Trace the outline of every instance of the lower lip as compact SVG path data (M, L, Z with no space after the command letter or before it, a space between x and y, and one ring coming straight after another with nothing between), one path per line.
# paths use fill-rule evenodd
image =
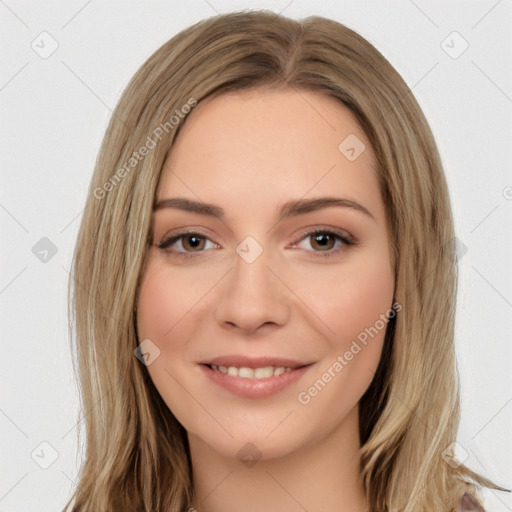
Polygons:
M246 398L265 398L274 395L278 393L299 380L310 367L310 365L289 371L277 376L257 379L232 376L213 369L204 364L199 364L202 370L212 381L234 394Z

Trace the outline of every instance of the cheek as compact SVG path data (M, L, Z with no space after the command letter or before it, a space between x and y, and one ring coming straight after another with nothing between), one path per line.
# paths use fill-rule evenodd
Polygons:
M185 362L188 342L193 334L194 324L189 318L191 311L200 299L200 290L181 281L178 274L169 275L169 270L150 263L142 280L137 310L137 327L139 344L148 339L158 348L158 356L146 367L150 377L163 400L179 421L189 417L188 426L202 423L200 411L190 410L190 401L182 386L186 381L190 368Z
M156 280L150 269L144 277L141 286L137 310L137 322L139 342L147 338L152 339L161 337L169 329L172 324L172 319L168 314L174 310L168 308L168 302L172 303L173 300L169 293L164 293L162 283Z
M393 299L394 289L394 276L387 259L380 259L370 254L369 257L354 258L353 262L345 267L341 266L335 273L331 271L324 281L330 284L321 288L312 281L307 284L310 292L302 291L310 297L311 308L328 328L326 336L325 356L320 367L308 384L313 386L316 378L329 383L327 393L322 392L319 400L315 399L315 406L333 408L344 413L358 402L368 387L378 366ZM324 374L330 370L335 377Z
M163 345L159 349L164 350L172 343L175 348L175 341L192 334L188 332L193 327L190 318L195 316L203 307L203 299L218 279L217 272L203 273L194 272L172 271L167 264L158 261L149 261L141 286L137 310L137 320L139 339L141 341L146 338L158 340ZM176 335L182 333L181 337Z
M197 288L187 287L179 281L179 277L169 275L169 271L157 265L150 264L142 281L137 310L137 327L139 344L149 339L157 348L159 356L146 368L160 392L174 383L169 375L180 374L180 365L173 364L178 360L182 361L186 359L185 355L188 341L192 335L194 327L190 320L190 314L199 298Z
M370 257L361 258L355 257L353 262L346 266L341 266L335 271L331 269L325 275L325 279L316 274L309 279L303 281L303 295L309 298L308 304L318 317L328 328L328 337L331 343L341 349L354 338L377 324L377 328L382 330L381 315L386 315L392 305L394 290L394 278L387 259L382 260L370 255Z

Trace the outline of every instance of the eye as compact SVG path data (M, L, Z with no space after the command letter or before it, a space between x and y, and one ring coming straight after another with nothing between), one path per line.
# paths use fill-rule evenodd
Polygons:
M348 246L355 245L356 241L352 236L347 233L340 233L324 229L317 229L303 234L299 241L291 246L294 247L304 248L308 250L307 246L311 247L314 253L315 252L320 254L318 255L327 257L337 254L345 248L342 246Z
M345 231L339 232L328 229L316 229L316 230L304 232L298 240L290 247L297 247L315 253L320 256L327 257L335 255L343 251L348 246L356 245L356 239ZM187 232L175 233L169 235L156 245L160 249L164 251L183 258L194 257L196 253L203 253L208 249L219 248L220 246L212 241L205 235L199 232L191 231L185 231Z
M157 244L157 247L168 252L175 253L179 256L184 257L188 257L190 253L197 253L202 252L206 249L220 247L207 237L201 233L189 231L188 232L173 234L164 238L161 242ZM208 243L211 244L208 248Z

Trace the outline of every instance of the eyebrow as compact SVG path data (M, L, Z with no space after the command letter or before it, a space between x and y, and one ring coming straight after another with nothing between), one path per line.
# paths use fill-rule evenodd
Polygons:
M305 214L325 208L332 207L342 207L358 211L375 220L375 218L369 210L359 203L353 200L342 198L328 196L311 199L301 199L288 201L281 206L278 213L280 222L288 218ZM213 204L191 200L191 199L180 197L175 197L160 200L154 207L154 211L160 210L166 208L171 208L178 209L198 214L216 217L220 219L224 217L225 213L224 209L219 206Z

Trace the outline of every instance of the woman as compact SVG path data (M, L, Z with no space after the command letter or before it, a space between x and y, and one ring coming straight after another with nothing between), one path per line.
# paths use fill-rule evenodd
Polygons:
M188 28L163 45L137 72L119 102L100 151L75 251L72 311L76 327L77 355L86 420L86 456L74 495L72 511L107 510L181 511L256 510L448 511L477 509L478 486L506 490L462 465L453 455L459 419L459 401L454 353L456 268L453 226L447 187L433 136L419 107L402 78L373 46L347 27L317 16L300 22L266 12L242 12L214 17Z

